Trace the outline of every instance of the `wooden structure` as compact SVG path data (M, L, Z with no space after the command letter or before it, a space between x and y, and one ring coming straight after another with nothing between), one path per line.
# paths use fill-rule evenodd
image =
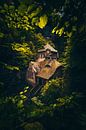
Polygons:
M54 49L51 45L47 44L46 44L43 49L38 50L38 59L37 57L36 61L32 62L32 60L29 64L29 65L26 76L27 80L33 87L39 85L39 84L42 85L46 83L46 81L50 79L50 78L57 77L61 76L59 72L60 72L59 69L60 71L62 67L61 63L58 62L59 54L58 56L58 51Z

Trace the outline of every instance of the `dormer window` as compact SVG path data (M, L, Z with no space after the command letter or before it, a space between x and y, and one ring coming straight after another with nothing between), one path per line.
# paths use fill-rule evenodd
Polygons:
M49 54L50 52L49 48L48 50L47 48L46 53Z
M51 59L51 56L46 56L46 59Z

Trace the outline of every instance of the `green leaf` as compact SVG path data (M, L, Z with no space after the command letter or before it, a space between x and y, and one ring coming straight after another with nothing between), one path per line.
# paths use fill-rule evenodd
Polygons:
M0 38L3 38L4 36L4 35L1 31L0 33Z
M40 17L40 21L38 22L38 26L42 29L47 25L48 19L47 15L44 15Z

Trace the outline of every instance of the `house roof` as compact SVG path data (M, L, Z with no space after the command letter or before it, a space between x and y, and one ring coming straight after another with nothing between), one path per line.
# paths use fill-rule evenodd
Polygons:
M56 69L60 67L61 65L62 67L61 62L60 64L57 60L54 59L50 61L49 59L48 61L44 63L44 67L40 70L36 76L44 79L49 79L51 77L53 77L51 76L55 73ZM43 64L43 63L42 62L42 64Z
M45 49L42 49L38 50L38 52L43 52L47 50Z
M41 49L37 51L39 52L43 52L47 50L48 49L52 51L53 52L57 52L57 50L53 48L50 44L46 44L44 47L44 49Z
M50 44L47 44L43 47L47 50L48 49L52 51L53 52L57 52L57 50L53 48Z

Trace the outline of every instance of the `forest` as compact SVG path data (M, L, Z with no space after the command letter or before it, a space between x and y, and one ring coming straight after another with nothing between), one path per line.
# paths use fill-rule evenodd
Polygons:
M86 130L86 94L85 96L86 88L86 82L85 84L86 78L86 0L0 0L0 130ZM49 44L56 48L59 53L59 57L58 61L63 65L63 74L61 78L50 79L35 96L33 91L33 97L29 97L29 92L32 86L27 82L26 78L26 74L29 63L34 60L37 55L38 50L42 48L45 44Z

